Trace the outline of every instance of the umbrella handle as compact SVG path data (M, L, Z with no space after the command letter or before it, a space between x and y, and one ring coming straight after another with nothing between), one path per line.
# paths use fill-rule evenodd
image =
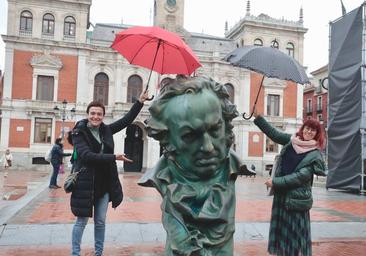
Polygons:
M150 101L154 99L154 95L150 96L152 97L146 99L146 101Z
M254 111L248 116L250 117L246 117L246 113L245 111L242 115L243 119L248 120L252 118Z
M246 113L244 111L243 116L242 114L243 119L247 120L251 119L254 113L255 108L258 100L261 89L263 85L263 83L265 76L263 75L260 86L258 90L258 92L253 106L252 111L249 117L246 117Z
M150 96L152 97L146 99L146 101L150 101L154 99L154 95ZM148 90L148 83L147 85L144 92L145 94ZM150 81L150 78L149 79Z

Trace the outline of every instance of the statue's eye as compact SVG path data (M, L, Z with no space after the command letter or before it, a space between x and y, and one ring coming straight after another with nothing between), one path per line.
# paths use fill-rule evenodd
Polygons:
M191 131L191 132L186 133L182 135L183 142L184 140L187 143L193 142L194 141L196 137L196 133Z
M209 133L210 135L214 137L219 136L221 131L222 125L222 123L219 123L214 126L210 128Z

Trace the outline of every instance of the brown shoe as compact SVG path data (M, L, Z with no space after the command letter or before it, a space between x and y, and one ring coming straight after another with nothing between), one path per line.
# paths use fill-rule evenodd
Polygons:
M51 189L55 189L60 188L55 185L50 185L49 188Z
M58 188L60 188L62 187L58 185L54 185Z

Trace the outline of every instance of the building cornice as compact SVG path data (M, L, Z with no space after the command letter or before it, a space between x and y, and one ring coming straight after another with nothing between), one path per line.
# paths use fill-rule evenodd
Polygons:
M226 33L226 37L231 38L235 35L241 31L244 26L249 26L275 29L292 31L305 34L308 29L303 27L303 23L299 21L291 21L283 19L276 19L264 14L260 14L262 15L256 16L248 15L243 18L236 24Z
M48 47L61 48L66 48L80 50L96 51L105 52L110 52L112 53L116 51L112 49L112 48L104 46L100 46L87 43L80 43L61 41L48 40L44 39L34 38L21 37L17 36L2 35L2 40L3 38L4 43L9 44L9 43L16 44L23 44L27 45L28 44L34 46Z

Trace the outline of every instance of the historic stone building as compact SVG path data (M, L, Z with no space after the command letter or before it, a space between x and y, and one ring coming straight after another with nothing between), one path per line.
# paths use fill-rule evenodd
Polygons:
M303 119L312 118L318 119L325 129L327 128L328 113L327 112L328 93L327 89L328 65L326 65L316 70L311 72L312 78L310 84L306 85L304 89L303 112Z
M10 148L16 158L14 162L20 166L31 166L33 157L41 157L59 135L72 128L75 121L85 117L86 104L95 98L106 104L106 124L124 114L130 107L135 98L139 95L148 78L149 70L130 65L121 55L110 48L116 33L131 26L124 24L98 24L89 28L89 11L93 0L8 0L8 21L7 34L1 36L6 45L3 93L1 108L1 151ZM184 28L184 0L154 0L154 24L179 34L194 51L202 63L202 67L196 71L194 75L206 75L226 85L232 100L237 106L240 113L250 112L262 76L241 68L236 68L221 60L225 55L236 48L245 45L253 45L272 46L293 56L302 64L304 35L307 30L303 26L302 9L298 21L289 21L282 19L275 19L263 14L256 16L250 15L250 0L243 8L244 17L230 29L226 24L225 37L220 37L190 32ZM291 133L295 131L302 122L303 88L291 82L274 79L265 79L258 103L258 110L262 113L275 125ZM134 155L134 165L124 166L126 171L142 171L154 165L160 154L159 144L146 135L143 122L148 116L147 103L135 123L122 132L115 135L116 152L128 152ZM256 170L260 172L270 165L279 148L269 140L250 122L239 117L234 120L235 143L234 148L247 164L256 166ZM152 95L158 93L159 84L167 75L161 76L154 73L150 85ZM62 103L65 99L65 111L57 112L55 106L62 110Z

